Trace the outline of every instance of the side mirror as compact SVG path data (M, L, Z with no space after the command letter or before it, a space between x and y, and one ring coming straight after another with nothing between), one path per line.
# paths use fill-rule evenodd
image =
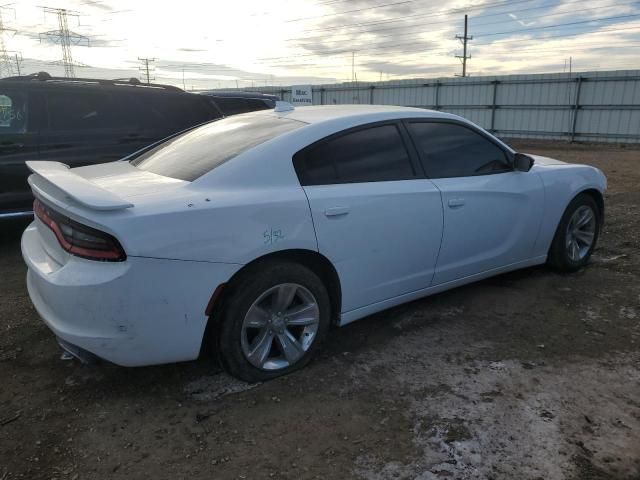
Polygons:
M516 171L528 172L532 167L534 163L534 159L526 154L520 153L516 153L513 160L513 166Z

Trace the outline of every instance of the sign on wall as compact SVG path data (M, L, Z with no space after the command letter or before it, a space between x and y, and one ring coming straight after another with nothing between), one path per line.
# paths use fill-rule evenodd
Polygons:
M291 105L298 106L311 105L313 104L312 93L312 85L298 85L296 86L292 86Z

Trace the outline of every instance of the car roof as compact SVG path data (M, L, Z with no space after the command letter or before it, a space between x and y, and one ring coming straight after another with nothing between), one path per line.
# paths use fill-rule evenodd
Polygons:
M309 124L316 124L341 119L356 118L363 123L410 117L435 118L459 118L455 116L447 113L413 107L405 107L385 105L325 105L321 106L310 106L296 107L292 110L274 113L275 115L288 118Z

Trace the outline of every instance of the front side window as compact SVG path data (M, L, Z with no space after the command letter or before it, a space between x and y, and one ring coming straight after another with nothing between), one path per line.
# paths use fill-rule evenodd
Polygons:
M411 161L397 126L391 124L371 127L332 138L296 155L293 161L302 185L313 185L372 182L414 179L415 174Z
M215 168L221 164L247 150L285 133L301 127L306 124L290 119L268 116L243 116L225 118L199 127L172 138L131 160L131 164L140 169L165 176L188 181L192 181Z
M426 173L429 178L440 178L473 176L510 171L512 168L503 149L480 134L464 126L451 123L423 122L409 122L409 130L418 148L421 152Z
M22 93L6 92L0 91L0 133L23 133L26 131L27 114L27 106L26 95Z

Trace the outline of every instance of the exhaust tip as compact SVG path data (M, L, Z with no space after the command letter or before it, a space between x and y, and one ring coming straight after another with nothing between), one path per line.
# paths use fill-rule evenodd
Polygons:
M92 365L96 364L100 362L100 358L92 353L85 350L62 339L57 336L57 341L60 346L63 350L63 352L61 356L61 360L70 360L73 358L75 358L84 364Z

